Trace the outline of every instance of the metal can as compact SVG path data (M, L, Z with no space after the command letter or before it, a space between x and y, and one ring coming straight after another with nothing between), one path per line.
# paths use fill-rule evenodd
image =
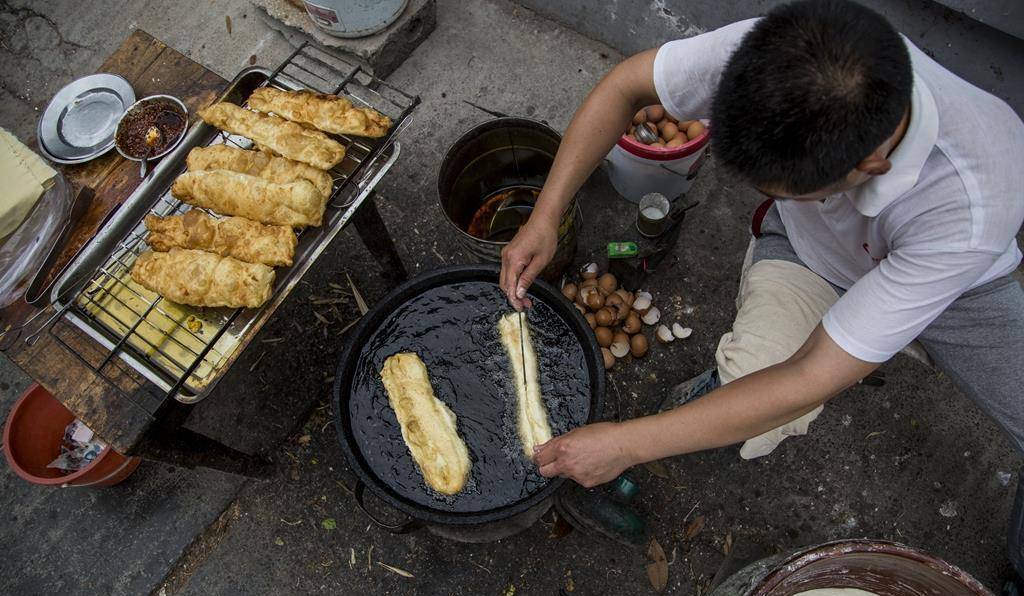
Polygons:
M356 38L368 36L380 31L397 20L408 4L408 0L304 0L303 4L309 16L319 28L334 36L344 38Z

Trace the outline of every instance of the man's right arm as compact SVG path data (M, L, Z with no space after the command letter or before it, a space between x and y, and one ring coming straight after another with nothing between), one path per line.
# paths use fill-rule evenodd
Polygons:
M554 255L560 219L572 198L626 129L633 115L641 108L659 102L653 79L654 62L658 49L651 49L633 56L617 65L599 82L576 112L564 136L550 172L530 218L502 253L501 285L513 306L517 309L530 305L525 299L527 289Z

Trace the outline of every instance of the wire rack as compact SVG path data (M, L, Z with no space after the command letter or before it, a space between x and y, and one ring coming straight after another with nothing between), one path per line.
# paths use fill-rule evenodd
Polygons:
M342 94L359 106L372 108L392 118L393 125L385 137L378 139L341 135L329 135L345 145L345 158L330 171L334 182L321 227L299 231L294 265L279 270L271 301L257 309L195 308L174 304L130 281L130 270L137 256L146 249L146 228L140 218L113 247L109 254L71 298L61 306L55 319L64 317L101 345L88 355L73 347L65 326L51 325L50 334L116 390L151 412L169 397L191 404L205 397L296 283L366 199L398 154L394 138L407 124L420 99L377 78L357 65L315 46L304 44L272 71L255 68L243 70L221 100L248 106L247 98L254 89L264 86ZM150 214L164 216L180 214L194 208L172 197L168 184L149 194ZM183 143L175 152L180 163L191 147L223 143L247 150L253 145L249 139L217 130L198 143ZM143 383L125 370L125 364L164 392L162 396ZM143 403L139 403L139 394L148 394Z

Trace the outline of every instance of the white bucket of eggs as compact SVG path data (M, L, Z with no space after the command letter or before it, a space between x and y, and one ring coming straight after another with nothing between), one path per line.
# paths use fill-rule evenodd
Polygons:
M667 114L661 105L653 105L639 111L634 117L630 126L605 158L604 166L616 191L627 200L637 204L644 195L654 192L659 193L673 200L688 190L705 159L710 133L708 122L704 120L679 121ZM637 139L636 128L640 126L647 127L657 140L648 144Z

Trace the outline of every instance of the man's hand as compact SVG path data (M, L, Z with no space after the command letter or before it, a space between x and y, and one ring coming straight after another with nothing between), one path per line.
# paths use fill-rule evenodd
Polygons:
M629 443L621 424L604 422L592 424L577 428L563 435L554 438L536 448L534 458L541 474L546 477L562 476L573 480L587 489L614 479L623 471L636 463L626 447Z
M511 242L502 251L502 268L500 276L500 286L508 298L511 305L517 310L531 307L532 303L526 295L527 290L554 255L557 247L558 221L552 223L538 218L529 220L518 232Z

